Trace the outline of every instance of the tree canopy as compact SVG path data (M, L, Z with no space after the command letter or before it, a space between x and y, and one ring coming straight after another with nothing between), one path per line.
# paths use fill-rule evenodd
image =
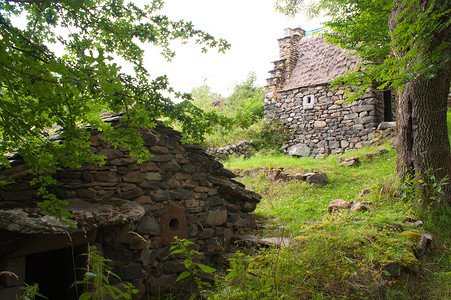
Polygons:
M421 8L416 7L416 1L408 0L401 1L385 0L322 0L311 2L296 0L275 0L279 11L292 16L302 11L310 16L317 16L322 13L329 21L324 22L326 30L323 34L329 42L339 45L342 48L354 50L356 55L362 58L361 68L337 80L337 82L345 82L361 86L364 93L366 87L379 83L383 89L390 87L401 91L404 84L418 78L432 78L442 66L451 60L451 50L449 37L440 39L440 46L431 49L430 45L432 37L442 34L446 35L446 31L450 26L450 18L451 12L449 1L445 0L430 1ZM396 17L400 21L392 33L388 25L393 6L406 7L400 15ZM398 52L406 50L405 55L397 55L393 52Z
M216 114L204 112L190 104L188 95L176 92L170 85L166 76L152 77L150 72L143 63L144 49L150 45L160 47L162 55L170 60L175 54L170 47L171 41L194 39L203 52L212 47L224 52L230 47L228 43L194 27L193 23L181 20L173 21L158 13L165 3L161 0L149 1L142 7L132 2L120 0L8 0L0 2L0 160L1 166L8 166L8 154L18 152L32 168L37 184L48 185L55 182L49 174L61 167L77 167L86 162L100 164L103 158L93 155L89 149L89 132L82 128L87 126L103 131L106 140L116 145L121 143L142 160L148 158L148 153L143 150L141 137L133 128L151 126L156 117L181 121L185 137L200 139L209 125L221 120ZM123 122L127 125L114 131L109 124L102 121L101 116L105 112L124 113ZM51 142L51 136L59 134L59 143ZM179 98L180 103L176 104L169 97ZM50 194L42 190L44 197L53 198ZM123 66L130 66L128 72Z
M324 23L328 29L324 35L328 41L345 48L354 50L356 55L363 59L359 69L335 80L335 84L348 84L360 87L359 91L351 95L351 99L360 97L371 87L375 86L381 89L393 88L397 91L398 152L397 169L399 177L403 180L415 177L418 182L425 182L423 190L436 186L436 182L444 183L442 201L451 204L451 156L446 124L447 98L450 86L451 72L451 6L449 0L328 0L320 0L309 7L303 0L275 0L280 10L288 14L294 14L305 8L312 15L324 12L331 20Z

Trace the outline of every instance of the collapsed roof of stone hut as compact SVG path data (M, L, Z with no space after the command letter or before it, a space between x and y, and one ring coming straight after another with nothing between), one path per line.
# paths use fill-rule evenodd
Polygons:
M77 226L73 228L53 217L40 214L36 202L40 200L36 193L36 187L29 185L30 176L27 171L27 167L19 157L11 157L11 169L0 169L0 180L15 181L0 192L0 270L13 271L19 278L0 276L0 300L20 292L20 285L32 279L41 280L42 294L55 293L50 299L73 299L66 294L71 288L71 282L60 282L58 265L66 265L65 269L73 268L72 264L64 261L69 247L78 247L78 252L84 252L86 243L97 245L105 257L112 260L113 271L125 281L131 282L140 289L141 297L147 292L158 294L167 286L175 283L180 268L174 268L181 262L175 258L165 259L174 236L191 240L195 243L195 247L207 260L209 255L227 248L233 238L245 228L253 226L254 222L250 214L255 208L261 197L232 178L236 176L198 146L181 143L180 133L158 122L156 128L139 128L146 147L153 156L148 161L140 164L122 147L115 148L102 140L102 132L91 131L92 152L107 157L104 166L86 165L77 169L65 169L55 174L58 182L55 188L58 197L70 202L66 209L72 212ZM110 116L104 121L113 123L114 128L120 126L121 116ZM51 270L39 271L41 260L49 260L44 268L56 268ZM52 291L59 285L67 287L65 291ZM47 291L45 281L52 282Z

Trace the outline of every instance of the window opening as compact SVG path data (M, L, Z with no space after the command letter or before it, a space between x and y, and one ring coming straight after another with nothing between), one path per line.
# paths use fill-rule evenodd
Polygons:
M314 103L314 99L315 101L314 95L308 95L303 97L303 106L312 106Z

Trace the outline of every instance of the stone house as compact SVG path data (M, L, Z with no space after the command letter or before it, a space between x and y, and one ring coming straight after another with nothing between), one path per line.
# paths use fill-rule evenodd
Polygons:
M289 134L288 138L283 148L287 153L294 155L321 157L328 154L340 153L370 144L373 135L379 124L386 121L393 121L394 99L390 90L382 91L374 89L368 90L364 98L352 103L346 102L345 91L346 87L342 86L337 89L332 89L330 83L336 78L343 75L349 70L355 70L359 62L358 58L349 51L328 43L319 35L305 35L305 31L300 28L285 30L285 38L279 39L280 59L274 62L274 69L270 71L271 77L267 80L265 106L266 119L283 122Z
M11 169L0 169L0 180L14 182L0 191L0 271L13 272L16 276L6 272L0 273L0 299L15 299L23 283L39 283L41 293L51 299L77 299L73 282L82 278L87 257L79 255L86 252L88 244L95 245L106 258L111 260L112 271L139 289L138 299L153 295L161 295L169 285L175 285L177 274L183 272L182 257L169 256L169 249L174 236L188 239L195 243L193 248L201 253L199 259L206 263L217 253L225 250L234 238L243 229L255 225L251 213L261 198L258 194L245 189L243 185L233 180L234 174L226 169L198 146L182 144L180 133L158 123L157 127L139 129L146 147L153 156L147 162L140 164L122 147L115 148L103 141L101 132L91 131L92 152L108 157L104 166L86 165L79 169L64 169L56 174L58 182L55 191L59 198L69 201L67 209L73 213L76 227L72 227L58 219L40 214L36 203L39 199L34 186L30 186L28 170L19 157L11 156ZM115 127L122 126L119 122L121 116L112 116L104 119ZM111 278L114 284L121 283Z

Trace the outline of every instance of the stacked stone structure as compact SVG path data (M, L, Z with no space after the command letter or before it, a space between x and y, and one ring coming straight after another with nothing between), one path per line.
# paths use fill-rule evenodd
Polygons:
M245 140L223 147L206 149L206 152L211 155L220 160L225 160L232 156L247 158L253 154L255 150L253 142L249 140Z
M330 83L336 78L343 75L348 71L354 70L358 65L359 59L350 52L328 43L320 35L312 35L304 36L304 31L299 28L286 30L287 36L279 40L280 55L281 59L274 62L274 69L270 71L271 77L267 80L265 106L265 114L268 119L275 121L283 122L288 130L289 136L283 148L288 154L321 157L327 154L340 153L370 144L373 133L381 122L393 120L393 98L390 91L379 91L375 89L368 89L364 97L355 102L350 103L346 101L346 87L342 86L337 89L332 89ZM348 87L350 92L355 91L359 87Z
M121 147L115 148L103 141L101 132L91 131L92 152L107 157L104 166L86 165L78 169L65 169L57 173L58 184L53 188L58 197L70 202L66 208L73 213L76 226L72 227L58 219L40 214L36 202L40 200L35 187L28 184L30 178L25 165L16 157L11 157L12 168L0 170L0 179L11 182L0 194L0 271L11 271L17 276L0 275L0 299L14 299L24 282L31 284L36 280L40 283L41 293L52 299L75 299L73 283L74 277L74 268L84 267L83 258L78 254L86 252L88 243L97 247L106 258L111 259L111 269L125 281L133 283L140 291L138 298L143 298L147 295L161 295L167 286L175 283L178 273L183 271L182 258L169 256L169 249L174 236L188 239L195 243L194 248L202 254L198 257L207 263L212 255L227 248L231 241L241 230L254 224L251 214L261 197L256 193L246 190L243 185L233 180L234 175L198 146L181 144L181 133L159 124L155 129L139 129L146 147L152 155L149 161L140 163ZM113 123L115 127L120 126L120 116L112 116L104 121Z

